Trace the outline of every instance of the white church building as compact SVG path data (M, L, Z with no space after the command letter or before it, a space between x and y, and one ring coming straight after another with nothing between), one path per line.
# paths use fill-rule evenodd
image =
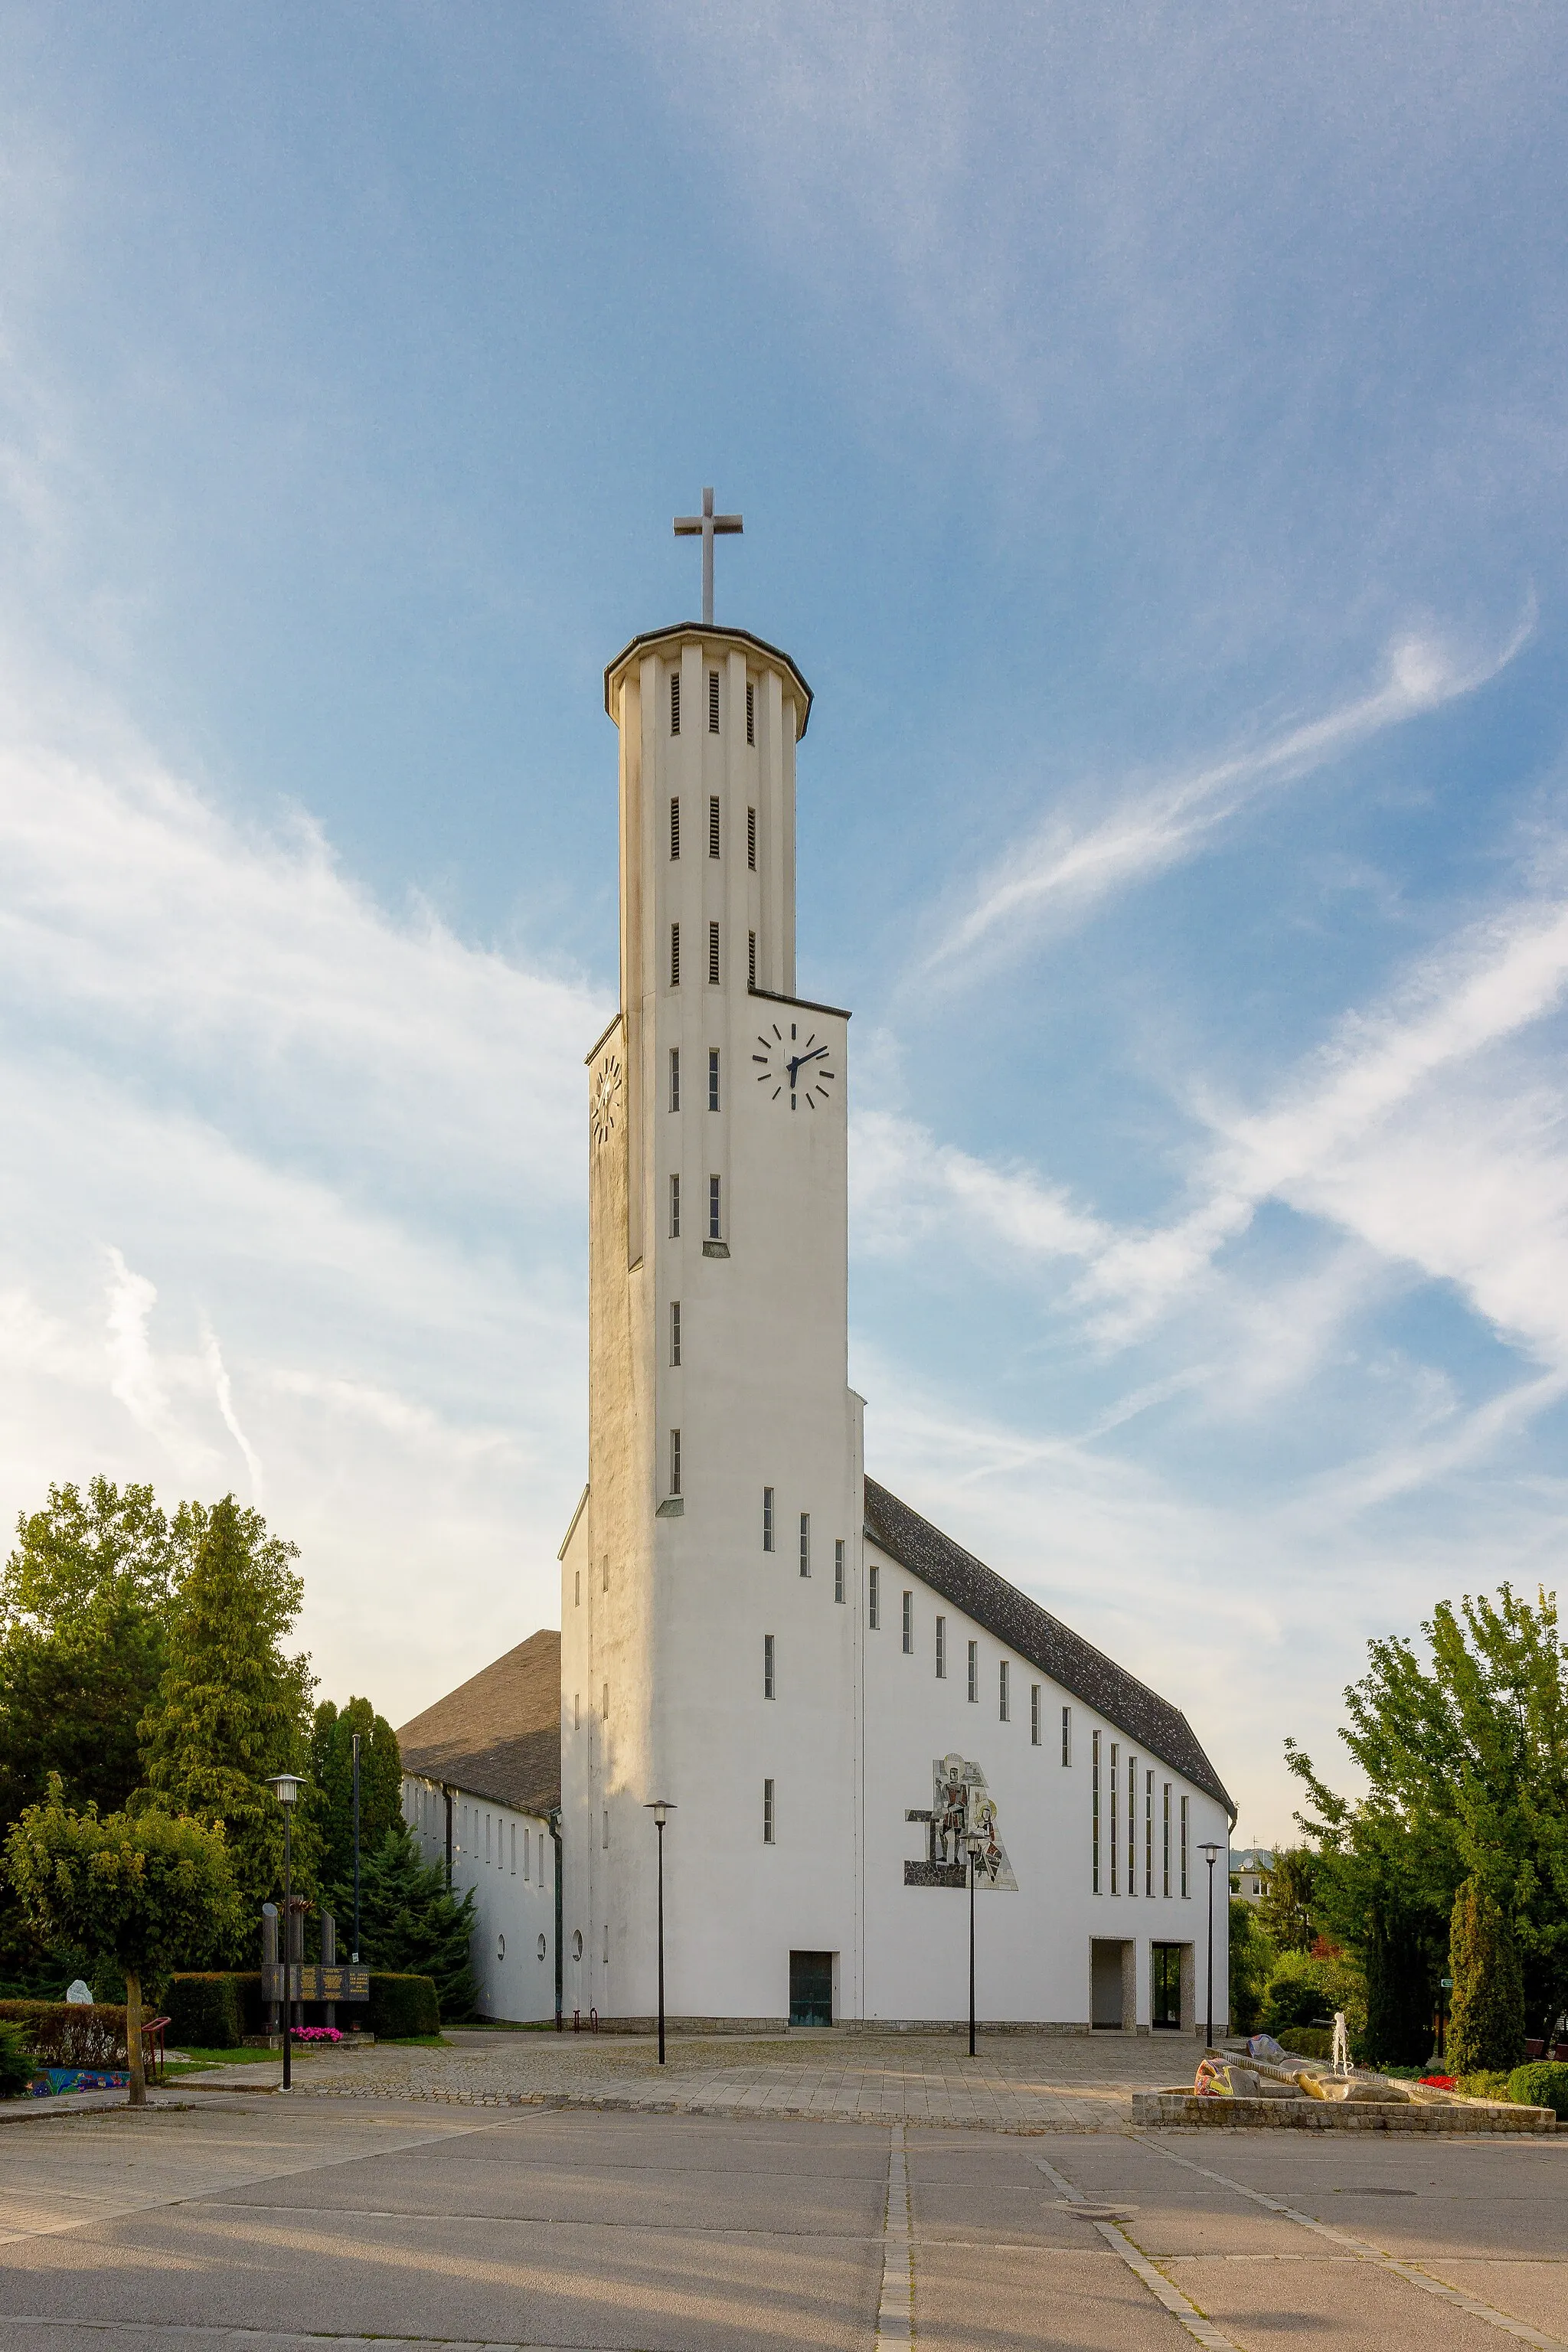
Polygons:
M590 1416L588 1483L562 1549L561 1956L565 2012L647 2021L656 2009L656 1832L649 1804L663 1800L667 2011L678 2024L951 2024L968 2013L969 1869L976 1871L977 2005L983 2026L1192 2030L1202 2015L1210 1929L1205 1845L1227 1859L1235 1807L1184 1715L866 1474L860 1398L847 1386L847 1011L803 997L795 966L795 772L813 698L789 656L710 618L637 636L607 668L605 701L620 740L620 1011L589 1055ZM1212 1923L1215 2024L1226 2014L1227 1873L1218 1870Z

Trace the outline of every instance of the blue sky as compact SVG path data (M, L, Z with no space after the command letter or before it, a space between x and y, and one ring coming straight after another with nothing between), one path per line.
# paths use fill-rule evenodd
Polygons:
M710 480L747 531L719 550L719 614L790 649L816 689L800 806L801 986L853 1008L852 1362L877 1474L1186 1706L1241 1803L1243 1833L1287 1833L1286 1730L1323 1758L1368 1634L1413 1627L1445 1593L1557 1578L1568 1380L1568 888L1563 22L1539 8L644 6L0 6L0 1509L100 1465L180 1492L250 1492L305 1550L308 1638L329 1692L367 1688L396 1720L556 1612L554 1552L583 1475L584 1053L615 992L615 751L599 673L630 635L695 609L696 556L668 530Z

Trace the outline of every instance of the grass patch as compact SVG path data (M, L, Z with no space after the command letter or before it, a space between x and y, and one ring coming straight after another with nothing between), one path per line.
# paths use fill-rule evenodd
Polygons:
M178 2061L171 2056L165 2072L171 2076L195 2069L226 2065L280 2062L281 2052L261 2048L232 2047L212 2049L186 2046Z

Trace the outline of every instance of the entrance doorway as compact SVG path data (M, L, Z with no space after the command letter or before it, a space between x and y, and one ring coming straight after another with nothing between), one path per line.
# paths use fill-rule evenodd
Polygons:
M1151 1948L1152 2024L1153 2030L1181 2031L1182 2022L1182 1964L1184 1948L1181 1945L1154 1943Z
M830 2027L833 2022L833 1956L832 1952L792 1951L790 1955L790 2025Z

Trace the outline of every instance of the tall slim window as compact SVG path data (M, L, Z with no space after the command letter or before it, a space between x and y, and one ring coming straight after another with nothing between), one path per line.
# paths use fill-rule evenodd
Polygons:
M717 1174L710 1174L709 1181L709 1238L715 1241L722 1238L721 1212L721 1177Z
M671 734L677 736L680 733L680 678L679 671L672 671L670 677L670 698Z
M679 1173L673 1173L669 1180L670 1201L669 1227L670 1238L680 1237L680 1179Z
M720 856L720 811L721 805L719 796L710 796L709 810L709 856L716 861Z
M602 1810L602 1850L608 1850L610 1840L609 1834L610 1818L608 1809Z
M935 1674L937 1678L945 1680L947 1674L947 1622L944 1614L937 1614L935 1621Z
M765 1843L772 1844L775 1843L774 1780L768 1777L763 1782L763 1839Z
M672 861L679 861L680 853L679 837L679 798L672 797L669 803L669 856Z
M708 980L710 985L716 986L720 985L720 926L718 920L712 920L708 925Z
M800 1516L799 1528L799 1574L803 1579L811 1575L811 1525L809 1513L802 1512Z
M1097 1727L1091 1730L1091 1849L1092 1891L1098 1895L1100 1891L1100 1806L1101 1735Z
M677 922L670 925L669 977L669 983L672 988L679 985L680 974L680 925Z
M1184 1792L1180 1798L1180 1890L1182 1898L1190 1898L1189 1870L1190 1798Z
M525 1824L523 1835L523 1876L525 1883L530 1883L531 1878L531 1832Z
M607 1552L603 1556L602 1570L602 1590L607 1593L610 1589L610 1557Z
M680 1433L679 1428L672 1428L669 1436L669 1493L672 1497L681 1495L681 1457Z
M670 1362L672 1369L681 1365L681 1313L679 1301L671 1301L669 1309L670 1328Z
M775 1696L775 1637L772 1633L763 1634L763 1696L765 1700L773 1701Z
M718 734L720 730L720 673L714 670L709 672L709 732Z
M1010 1691L1009 1661L1005 1659L999 1662L999 1721L1005 1722L1010 1721Z
M756 931L752 929L748 932L748 985L754 991L757 985L756 966Z
M748 745L754 745L755 739L754 729L754 683L749 679L746 686L746 739Z
M668 1053L668 1108L671 1112L678 1112L680 1108L679 1066L679 1047L671 1047Z
M1072 1761L1072 1717L1070 1706L1064 1706L1061 1710L1061 1763L1064 1768L1070 1768Z
M967 1645L967 1696L970 1703L978 1703L978 1645L976 1641L971 1639Z
M1152 1771L1147 1771L1145 1777L1144 1831L1145 1895L1152 1898L1153 1891L1153 1793L1154 1777Z
M1137 1828L1139 1778L1138 1759L1135 1755L1129 1755L1127 1772L1127 1892L1131 1897L1137 1895Z
M602 1703L601 1711L602 1720L607 1721L610 1710L609 1702L609 1685L606 1680L602 1686Z
M1037 1747L1041 1745L1041 1690L1039 1685L1030 1685L1030 1719L1031 1745Z
M868 1622L871 1631L879 1629L880 1617L879 1567L877 1563L869 1563L868 1570Z
M756 854L757 834L756 811L754 807L749 807L747 812L748 823L747 830L748 841L748 866L751 870L756 869Z
M721 1066L720 1048L714 1047L709 1049L708 1065L708 1108L710 1112L718 1112L721 1108L720 1089Z
M763 1492L763 1548L765 1553L774 1550L774 1489L771 1486L764 1486Z
M510 1825L510 1874L513 1876L517 1875L517 1827L515 1822Z
M836 1603L842 1604L845 1601L845 1544L843 1539L835 1539L835 1558L834 1599Z
M1169 1899L1172 1890L1172 1785L1165 1782L1163 1786L1163 1896Z
M1120 1744L1112 1740L1110 1744L1109 1792L1109 1830L1110 1892L1113 1896L1120 1892L1119 1869L1119 1830L1120 1821L1119 1800L1119 1769Z
M907 1590L902 1592L902 1650L905 1654L913 1654L914 1647L913 1610L913 1592Z
M581 1606L581 1570L579 1570L574 1572L574 1606Z

